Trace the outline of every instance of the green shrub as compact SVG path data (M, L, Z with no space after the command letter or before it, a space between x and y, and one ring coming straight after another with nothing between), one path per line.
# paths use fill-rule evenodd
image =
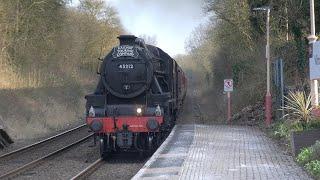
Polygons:
M306 164L305 167L309 173L310 173L318 179L320 178L320 160L315 160L313 161L312 161Z
M302 150L298 155L296 159L296 160L300 165L304 165L311 161L313 153L313 149L310 147L306 148L302 149Z
M320 129L320 119L314 119L312 120L308 123L306 125L306 129L310 130L313 129Z
M278 123L274 125L273 136L277 137L278 138L285 138L289 137L290 130L289 129L287 125L288 124L282 123Z
M306 129L305 126L306 128L306 123L301 121L295 121L293 122L288 125L289 127L289 131L292 132L300 132Z
M292 121L281 121L283 122L276 123L273 127L273 136L279 138L289 138L292 131L293 132L299 132L304 130L305 128L304 122L298 121L290 122Z
M299 154L296 159L299 164L304 165L311 161L316 160L320 160L320 141L317 141L315 144L310 147L306 148L303 149Z
M289 138L291 134L291 132L300 132L306 130L310 130L320 128L320 120L312 120L308 122L302 121L292 121L286 120L288 121L282 121L274 124L272 128L272 136L278 138Z
M303 91L299 91L295 92L289 92L288 96L284 96L284 97L286 101L286 105L281 109L287 112L288 113L284 115L284 119L285 117L289 118L294 121L302 121L306 123L308 123L312 118L312 113L313 108L311 104L311 95L305 95L307 94Z
M312 160L320 160L320 141L318 141L313 145L311 146L312 152Z

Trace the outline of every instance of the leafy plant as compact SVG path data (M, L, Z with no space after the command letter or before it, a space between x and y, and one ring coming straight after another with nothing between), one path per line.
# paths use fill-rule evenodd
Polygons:
M306 125L306 129L310 130L311 129L320 129L320 119L313 119L308 123Z
M296 160L300 165L304 165L309 162L310 162L311 158L312 160L312 155L313 151L311 147L307 148L302 149L302 150L298 155L296 159Z
M304 165L304 166L308 172L319 179L320 179L320 141L317 141L315 144L310 147L306 148L303 149L299 154L296 159L296 160L300 165Z
M306 92L298 91L296 92L289 92L288 96L285 96L286 104L282 109L288 112L285 114L283 118L288 117L292 118L292 120L297 121L302 121L306 123L307 123L312 119L312 115L311 112L313 108L311 105L311 97L310 93L308 96L304 93Z
M306 129L306 127L305 129L307 123L299 121L295 121L291 123L289 123L288 127L289 125L290 132L300 132Z
M320 141L318 141L313 145L311 146L312 150L312 160L320 160Z
M308 172L317 178L320 179L320 141L317 141L315 144L310 147L306 148L303 149L299 154L296 159L299 164L304 166Z
M273 136L277 138L289 138L291 132L299 132L305 130L306 123L299 121L293 121L295 122L287 121L281 121L273 125Z
M318 178L320 178L320 160L316 160L312 161L306 164L305 167L307 170L309 172L314 176Z
M279 123L274 126L273 134L275 137L282 138L287 138L289 135L289 131L290 131L288 127L285 123Z

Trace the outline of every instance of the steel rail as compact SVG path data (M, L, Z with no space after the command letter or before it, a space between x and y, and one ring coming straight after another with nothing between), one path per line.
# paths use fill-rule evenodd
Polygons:
M71 129L58 134L48 138L32 144L12 151L7 153L0 156L0 159L10 156L15 154L32 148L42 144L50 141L56 138L60 137L64 135L72 132L86 126L86 124L83 124L81 125Z
M104 162L102 158L101 158L97 160L89 166L79 173L70 179L73 180L77 180L82 179L89 175Z
M47 155L37 159L20 167L10 171L8 173L1 175L0 174L0 179L2 179L10 177L14 175L18 175L20 173L24 170L39 163L43 160L53 156L72 147L84 141L93 136L93 134L91 134L71 144L57 150Z

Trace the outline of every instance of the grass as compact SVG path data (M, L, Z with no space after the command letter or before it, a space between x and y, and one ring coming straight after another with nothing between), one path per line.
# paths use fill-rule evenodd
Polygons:
M66 127L71 124L77 123L82 116L84 111L84 93L80 87L79 87L73 85L68 87L64 86L60 87L30 88L26 89L0 90L0 98L2 101L0 104L0 118L10 136L16 140L19 139L27 139L37 137L43 134L58 130Z

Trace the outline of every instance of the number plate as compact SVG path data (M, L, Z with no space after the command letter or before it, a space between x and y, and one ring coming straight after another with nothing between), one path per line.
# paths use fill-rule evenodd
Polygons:
M118 67L120 69L134 69L134 65L132 64L119 64Z

